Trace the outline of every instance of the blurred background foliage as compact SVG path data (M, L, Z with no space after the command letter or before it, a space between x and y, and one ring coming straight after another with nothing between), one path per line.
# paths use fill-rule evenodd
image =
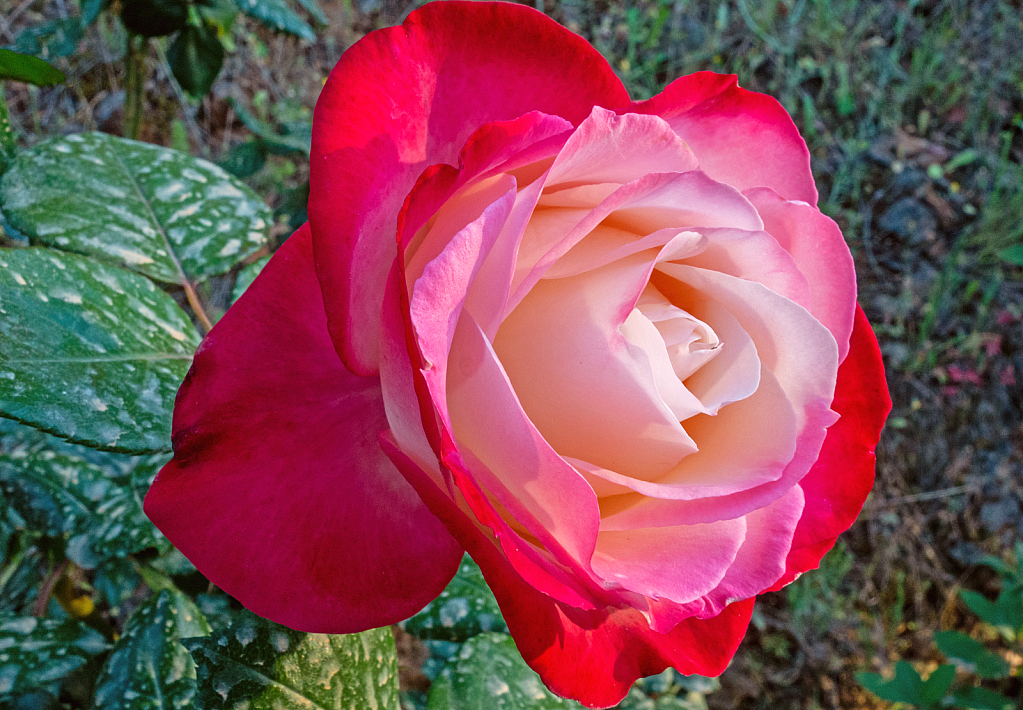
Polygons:
M1023 81L1023 8L1018 0L538 0L530 3L590 41L606 56L636 99L648 98L677 76L699 70L736 73L742 86L778 97L808 141L822 209L840 224L857 262L860 302L875 327L886 363L895 408L878 449L878 481L861 518L814 573L759 601L750 634L720 682L668 673L638 683L622 708L873 708L896 702L923 707L1021 708L1020 542L1023 538ZM167 146L216 162L267 200L274 213L267 244L244 256L230 271L194 282L197 301L213 322L305 216L311 112L324 80L343 50L372 29L398 23L420 3L403 0L81 0L0 0L0 47L46 59L67 79L50 88L9 81L3 84L11 129L0 150L13 153L51 137L96 130ZM41 648L69 649L32 692L12 693L0 664L0 707L89 707L98 702L97 686L125 689L109 659L141 657L125 638L146 638L141 622L162 623L172 609L197 609L215 634L246 633L274 645L284 633L247 618L127 508L123 524L137 527L136 545L93 544L103 530L84 513L70 518L53 502L50 517L28 520L11 501L31 493L8 463L0 466L5 515L0 525L0 613L40 622L0 625L0 646L24 633L36 634ZM491 707L486 684L508 643L492 600L469 559L451 589L415 618L395 629L402 703L411 708ZM105 470L112 499L145 489L153 462L74 447L14 425L5 425L0 455L19 460L45 452L82 459L81 470ZM198 664L187 682L212 683L211 643L189 643ZM180 646L165 646L149 639L146 657L181 668ZM24 245L23 236L6 224L4 245ZM539 689L535 707L563 707Z

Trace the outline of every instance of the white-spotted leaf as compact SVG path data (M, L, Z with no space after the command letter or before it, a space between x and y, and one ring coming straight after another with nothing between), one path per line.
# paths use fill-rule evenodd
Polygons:
M82 666L91 658L110 647L100 634L75 620L70 619L62 620L0 614L0 695L38 690L61 680L64 676Z
M112 261L162 282L182 284L224 272L265 243L272 218L271 210L251 189L216 165L175 150L94 132L49 139L18 155L0 181L0 204L10 224L35 242Z
M37 248L0 250L0 414L78 443L104 449L136 453L151 453L169 450L171 414L174 398L200 339L185 313L149 279L86 257Z
M469 639L461 648L458 654L432 683L429 700L428 710L519 710L526 707L541 710L568 709L583 710L577 702L556 696L545 687L537 674L526 665L510 636L498 633L484 633Z
M351 708L373 708L377 710L399 710L397 659L393 637L389 628L375 629L358 634L330 635L298 632L246 613L229 628L210 637L184 641L198 664L198 690L194 703L199 710L225 709L274 710L285 708L324 710L347 710Z
M181 639L209 634L209 627L201 613L192 601L180 592L165 590L147 600L131 617L103 667L97 680L93 707L97 710L177 710L191 706L196 687L195 664L181 643Z
M469 556L465 555L457 573L442 593L414 616L400 624L406 631L421 638L455 642L460 642L483 632L508 632L496 599L486 583L479 567Z
M142 498L146 490L133 487L131 475L118 476L81 458L49 451L34 453L17 452L0 455L0 488L11 507L15 509L32 529L50 536L69 535L68 554L78 565L90 568L96 565L91 560L121 557L151 547L169 545L142 511Z

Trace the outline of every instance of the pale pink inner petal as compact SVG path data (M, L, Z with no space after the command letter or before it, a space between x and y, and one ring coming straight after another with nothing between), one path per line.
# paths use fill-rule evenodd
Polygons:
M769 505L753 511L745 516L747 527L745 540L729 570L716 588L707 595L710 606L719 613L729 602L749 598L770 588L784 573L795 530L803 512L805 501L802 489L795 484L782 496Z
M837 223L806 202L786 201L771 188L756 188L745 193L762 215L766 228L792 256L800 271L808 281L809 297L809 311L834 333L839 349L839 360L843 361L848 351L856 304L856 284L854 267L851 254Z
M514 184L485 207L479 217L465 226L448 240L439 255L424 265L420 276L411 290L409 310L412 324L418 337L420 351L428 366L442 362L446 359L457 321L469 287L500 234L513 207L516 194ZM429 236L424 246L429 243L433 240ZM412 262L419 260L414 256Z
M549 184L628 183L650 173L661 172L684 172L697 169L697 160L689 148L663 119L655 116L636 114L620 114L595 106L589 117L582 122L568 140L551 169Z
M777 241L773 236L764 231L748 231L730 228L700 229L707 240L706 247L701 252L683 258L686 265L731 275L745 280L757 282L809 310L810 296L806 278L800 271L792 257ZM658 261L679 260L676 258L662 258Z
M750 336L732 314L725 307L697 292L689 292L682 304L688 316L713 331L718 343L713 349L713 357L703 355L705 351L697 350L684 356L680 353L677 359L676 372L683 373L694 370L683 378L687 389L699 399L709 414L715 414L725 405L742 400L752 395L759 387L761 367L755 344ZM677 297L682 288L675 284Z
M698 413L706 413L706 410L698 398L688 391L683 383L676 375L662 336L657 327L638 307L632 311L620 329L623 336L632 344L642 349L646 354L651 366L655 387L662 400L668 407L678 421L682 422Z
M833 399L838 365L838 351L836 342L830 331L801 306L758 283L745 280L726 274L673 263L660 263L655 272L653 282L673 302L685 302L685 292L690 288L709 300L719 303L735 316L745 332L752 338L761 362L771 370L794 407L800 432L806 424L806 413L811 403L825 402L828 406ZM661 273L670 278L657 277Z
M762 223L753 206L738 192L729 186L715 182L695 169L685 173L652 173L623 186L589 212L576 208L550 208L538 210L523 238L508 308L513 308L559 259L601 224L635 234L637 238L667 228L683 229L694 227L732 227L754 231L762 229Z
M631 232L600 224L570 249L543 274L543 278L558 278L575 275L604 265L639 252L672 245L669 250L671 259L682 259L698 253L705 246L707 239L700 234L680 228L661 229L642 237ZM658 258L662 258L665 253L663 248Z
M746 521L740 518L703 524L624 531L600 531L592 564L595 572L609 582L617 582L624 588L651 598L666 598L677 603L691 602L713 590L725 576L736 557L746 535Z
M644 234L666 227L729 227L752 231L763 230L763 223L755 208L742 194L730 186L714 181L701 171L695 170L673 175L665 182L641 193L616 209L607 221L614 226Z
M796 451L796 418L791 406L771 373L765 369L762 374L759 388L754 395L722 409L715 418L705 415L694 416L685 422L685 428L699 447L698 451L686 457L670 470L653 479L643 480L610 470L592 469L589 473L652 498L672 500L698 500L710 497L723 497L779 479ZM601 529L626 530L658 525L645 518L646 501L615 514L605 514Z
M664 349L676 378L681 382L701 368L721 352L721 341L711 327L670 302L652 285L648 284L635 307L653 324L661 338ZM700 407L700 413L708 413L705 407ZM680 416L680 421L686 418Z
M454 435L460 450L473 453L487 469L473 471L508 510L551 550L551 538L567 551L577 563L586 564L593 552L600 519L596 496L579 473L555 452L539 433L524 412L491 345L470 315L462 313L448 363L448 407Z
M612 194L622 186L618 183L600 183L596 184L585 184L568 187L563 186L546 189L538 204L541 207L547 208L552 207L585 208L592 209L608 198Z
M465 307L474 317L491 341L494 337L504 316L508 301L519 247L543 185L543 179L538 179L516 193L513 206L491 250L484 261L468 292Z
M488 207L502 198L514 198L517 183L509 176L501 174L488 179L473 183L452 196L411 240L404 253L407 283L411 291L411 286L422 274L427 264L438 257L456 235L468 225L478 220Z
M647 478L662 473L696 448L659 394L647 352L629 342L620 331L647 281L652 263L641 254L579 276L542 281L535 286L502 324L493 344L530 418L559 454L575 457L607 468Z

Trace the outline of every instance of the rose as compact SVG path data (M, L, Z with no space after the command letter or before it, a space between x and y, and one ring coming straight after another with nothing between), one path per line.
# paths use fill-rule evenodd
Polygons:
M632 103L604 60L583 41L529 8L504 4L430 3L399 26L370 34L345 53L325 86L314 116L309 222L284 244L252 286L203 341L175 405L173 460L161 472L146 500L147 513L204 574L255 612L301 630L345 633L395 622L412 614L442 590L466 549L478 561L525 659L554 691L596 707L616 703L636 678L674 666L686 673L719 674L745 632L755 596L813 567L857 516L872 482L875 444L890 406L875 338L855 301L853 262L837 225L819 212L805 144L776 100L737 88L734 78L702 73L681 78L648 102Z

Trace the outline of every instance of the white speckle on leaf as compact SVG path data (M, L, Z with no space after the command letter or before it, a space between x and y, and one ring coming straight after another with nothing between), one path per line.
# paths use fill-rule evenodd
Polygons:
M241 244L240 240L236 239L230 239L218 253L219 256L228 256L236 254L239 251Z

